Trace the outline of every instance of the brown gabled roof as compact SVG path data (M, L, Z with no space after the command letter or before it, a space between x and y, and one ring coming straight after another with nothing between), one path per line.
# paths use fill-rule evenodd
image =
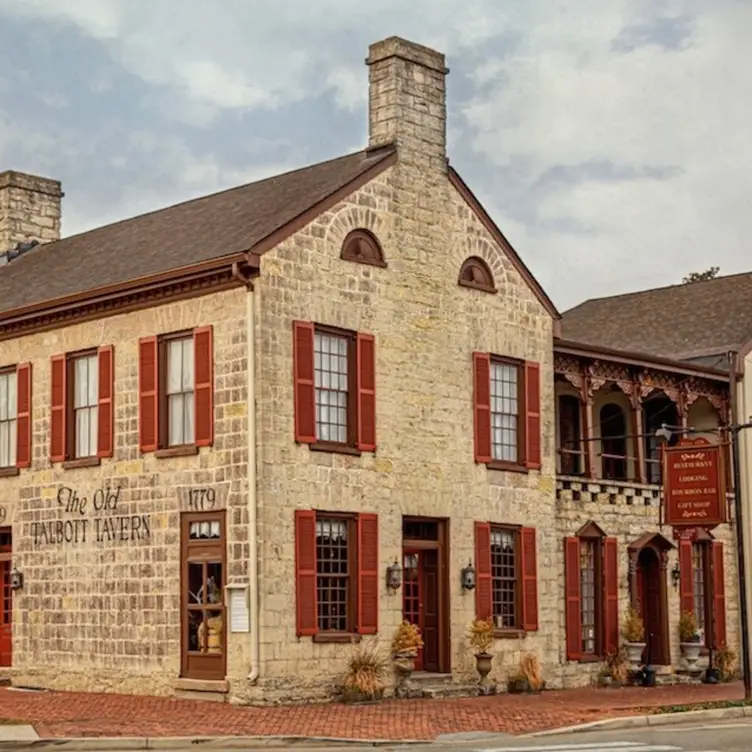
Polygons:
M347 187L369 179L393 162L395 147L390 146L374 151L362 151L119 222L35 248L0 269L0 315L137 279L169 272L252 249L278 230Z
M704 281L677 285L611 297L589 300L562 314L562 338L604 348L633 351L676 360L688 361L715 368L725 368L723 357L729 350L739 350L752 336L752 273L742 273Z

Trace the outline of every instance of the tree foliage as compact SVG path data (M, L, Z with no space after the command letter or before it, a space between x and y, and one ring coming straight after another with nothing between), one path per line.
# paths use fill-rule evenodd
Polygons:
M714 279L718 276L720 269L718 266L710 266L707 270L700 272L693 272L683 278L681 283L686 284L703 281Z

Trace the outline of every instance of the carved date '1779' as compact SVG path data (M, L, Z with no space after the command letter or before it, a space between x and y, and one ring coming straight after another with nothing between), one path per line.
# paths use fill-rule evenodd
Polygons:
M188 504L189 510L194 512L213 511L216 504L216 493L214 489L210 488L197 488L188 490Z

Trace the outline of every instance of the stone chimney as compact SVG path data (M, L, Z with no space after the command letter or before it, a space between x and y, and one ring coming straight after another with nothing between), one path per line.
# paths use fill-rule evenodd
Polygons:
M446 92L445 77L448 72L444 54L395 36L370 45L367 63L369 70L369 148L396 141L403 161L420 163L446 172Z
M35 240L41 243L53 242L60 238L61 222L61 199L63 195L59 181L13 171L0 172L0 255L14 249L18 244Z

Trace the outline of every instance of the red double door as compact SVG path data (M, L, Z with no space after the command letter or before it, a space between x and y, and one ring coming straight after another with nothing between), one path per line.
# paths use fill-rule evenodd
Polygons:
M435 672L440 671L439 650L439 552L435 549L411 549L405 548L403 554L403 616L405 620L419 627L425 645L418 654L415 666L416 670Z

